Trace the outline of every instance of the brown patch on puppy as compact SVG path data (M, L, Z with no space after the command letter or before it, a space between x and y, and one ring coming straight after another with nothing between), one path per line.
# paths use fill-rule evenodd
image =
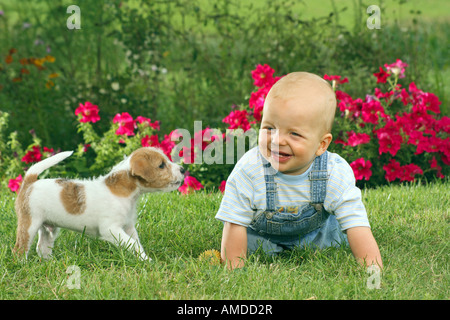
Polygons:
M60 198L63 204L66 211L71 214L78 215L84 213L85 209L86 209L85 194L84 186L80 184L75 183L68 180L58 179L54 181L63 187L60 194Z
M105 180L106 185L113 194L119 197L129 197L135 190L137 186L134 178L130 177L127 171L123 170L124 171L119 171L108 176Z
M18 220L17 232L16 237L16 242L15 246L13 250L14 253L22 254L28 251L28 249L30 238L28 231L32 221L30 211L29 200L29 196L31 192L32 188L32 184L37 180L38 174L31 174L25 176L24 180L20 188L15 204L15 208Z
M144 187L151 188L165 188L172 182L174 178L171 170L170 165L164 156L160 152L145 148L141 148L132 153L130 161L130 169L131 175L136 176Z

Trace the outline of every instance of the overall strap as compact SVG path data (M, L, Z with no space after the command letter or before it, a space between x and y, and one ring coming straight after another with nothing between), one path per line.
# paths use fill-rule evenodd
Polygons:
M266 188L266 211L269 211L274 212L276 209L277 185L275 181L274 176L276 172L271 166L272 165L268 162L263 162L264 171L264 175Z
M328 178L327 169L328 151L326 151L320 156L315 158L314 162L313 167L309 175L311 183L311 203L317 210L322 209L325 200L326 194L326 187Z

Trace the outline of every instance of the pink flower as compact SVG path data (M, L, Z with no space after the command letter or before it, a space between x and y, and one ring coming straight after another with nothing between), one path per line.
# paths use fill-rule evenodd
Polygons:
M52 155L54 153L54 149L52 148L48 148L44 146L43 149L44 153L50 153Z
M338 106L343 116L352 120L355 120L359 118L361 114L362 106L363 102L362 99L358 98L354 100L353 100L351 96L344 92L337 90L336 91L336 97L339 102L338 101Z
M405 77L404 72L405 72L405 68L408 67L408 64L403 62L399 59L397 59L396 62L395 62L391 64L386 64L384 65L387 71L391 73L391 74L398 75L399 78L403 78Z
M254 85L258 87L262 87L268 84L270 84L274 82L273 73L274 75L274 69L272 69L269 65L265 64L266 65L261 65L259 64L256 68L255 70L251 71L252 78L254 79Z
M445 177L442 173L442 167L437 164L437 161L435 157L433 156L432 160L429 161L430 165L430 168L433 169L437 170L436 176L441 179Z
M178 188L178 192L179 191L183 194L188 194L201 189L205 187L195 178L191 176L186 176L184 180L184 181L183 185Z
M252 92L249 101L249 105L250 109L253 109L253 116L257 121L261 121L262 116L261 115L262 110L263 110L265 99L267 95L271 88L271 86L265 86L255 91L257 92Z
M427 140L425 136L424 138L423 132L414 130L409 132L409 138L407 142L409 144L415 145L417 146L420 144L427 143Z
M339 75L329 75L325 74L323 78L326 80L331 81L332 81L333 85L332 83L333 88L335 88L337 83L338 84L348 83L348 78L341 79L341 76Z
M361 112L362 117L363 121L367 123L378 124L379 116L384 117L386 116L384 112L384 109L378 100L372 100L369 102L363 102Z
M420 95L419 102L418 104L413 107L413 111L418 109L422 109L428 111L435 112L433 113L439 114L440 112L440 107L441 103L438 98L437 96L432 93L424 92L424 93Z
M228 129L237 129L241 128L245 131L249 130L251 127L247 117L248 117L248 115L247 110L233 110L235 111L231 111L229 115L222 120L222 122L226 123L230 124L229 125Z
M94 123L100 120L100 118L98 114L99 110L97 105L93 105L91 102L87 101L84 105L80 103L79 106L75 111L75 115L81 115L81 119L79 116L79 121L83 123L90 122Z
M157 135L154 135L150 136L146 135L145 137L141 139L141 145L144 147L155 147L160 148L160 146L159 139Z
M405 106L411 102L411 98L409 94L406 90L406 89L403 88L400 93L400 96L401 100Z
M350 146L352 147L356 146L360 144L365 144L370 142L370 135L369 135L365 133L356 133L352 130L353 131L347 132L348 136L348 140L346 144L345 142L344 145Z
M393 157L400 150L401 144L403 140L400 134L399 130L394 121L389 120L384 127L377 130L375 132L379 141L379 154L385 153L389 152Z
M219 188L219 190L223 193L225 192L226 182L227 181L223 180L220 185Z
M400 177L400 163L396 161L393 159L392 158L388 164L383 166L383 169L386 171L385 178L387 181L391 182Z
M356 180L360 180L364 179L369 180L373 172L369 169L373 166L370 160L367 160L367 162L364 158L360 158L350 163L350 165L353 170Z
M377 83L386 83L387 79L388 78L390 74L386 72L381 68L383 67L379 67L380 72L372 74L377 78Z
M375 88L375 97L379 99L384 98L387 103L394 94L394 91L392 90L388 92L384 93L378 88Z
M390 182L398 178L401 181L415 181L415 175L419 174L423 174L423 170L418 166L414 164L410 164L402 166L399 165L401 164L393 159L391 159L388 165L384 165L383 168L386 172L385 178Z
M10 179L8 183L8 188L13 192L17 192L20 188L22 181L22 176L20 173L19 176L14 179Z
M436 122L435 130L439 132L440 131L447 132L445 133L450 134L450 117L445 116Z
M27 163L38 162L42 160L42 154L40 148L40 146L34 146L33 145L32 150L28 151L25 155L21 160L23 162Z
M160 125L159 121L154 121L156 122L152 123L150 118L146 118L141 116L139 116L136 118L136 122L139 122L140 124L145 123L152 128L156 130L160 130Z
M418 166L414 164L407 164L409 165L402 166L402 175L400 178L401 181L414 181L415 179L415 175L419 174L423 174L423 170Z
M126 112L121 113L123 114L116 114L116 115L113 120L113 123L119 123L119 128L115 131L116 135L124 135L131 136L135 135L134 131L135 127L135 122L130 114Z
M164 139L160 142L160 147L167 156L172 161L171 153L176 144L175 141L174 141L178 134L176 129L168 135L164 135Z

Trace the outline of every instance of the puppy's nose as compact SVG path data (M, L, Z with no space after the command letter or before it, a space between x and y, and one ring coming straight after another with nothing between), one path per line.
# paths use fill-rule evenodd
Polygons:
M181 174L184 174L185 172L185 170L182 166L180 169Z

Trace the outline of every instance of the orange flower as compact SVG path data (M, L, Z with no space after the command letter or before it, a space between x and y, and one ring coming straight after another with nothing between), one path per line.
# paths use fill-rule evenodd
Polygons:
M19 82L23 81L22 80L22 78L20 77L15 77L17 78L13 78L12 80L14 83Z
M44 58L36 58L38 59L34 59L33 62L34 65L39 68L40 67L42 67L43 63L47 60Z
M17 52L17 49L13 48L12 47L9 51L10 56L11 55Z
M20 64L24 65L28 65L29 63L28 59L27 58L23 58L19 60Z
M5 61L8 65L9 64L13 62L12 54L11 56L10 54L6 56Z
M55 86L54 82L50 80L48 80L46 84L46 88L49 89L50 89L54 86Z
M22 68L21 71L22 74L30 74L30 71L28 69L24 68Z
M49 62L52 63L56 60L55 59L53 56L49 55L47 55L44 59Z
M52 73L48 76L50 79L59 77L60 76L56 73Z

